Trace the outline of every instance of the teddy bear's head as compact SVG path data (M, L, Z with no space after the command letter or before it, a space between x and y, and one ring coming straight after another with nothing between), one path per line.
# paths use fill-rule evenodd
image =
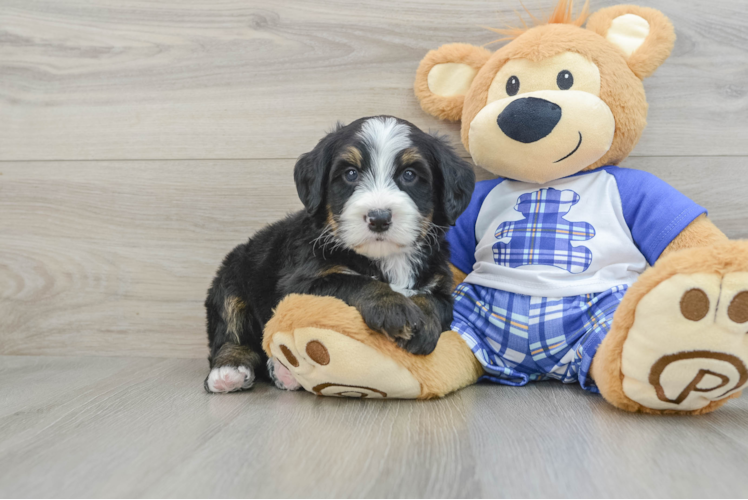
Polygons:
M662 13L654 9L625 5L604 8L587 18L587 4L576 20L571 16L572 3L560 0L548 22L525 30L499 30L510 35L512 41L493 53L484 48L465 44L449 44L428 53L418 68L414 90L424 110L442 119L462 121L462 142L477 165L497 175L527 182L542 183L604 165L616 165L633 150L646 124L647 104L642 79L652 74L670 54L675 38L673 27Z

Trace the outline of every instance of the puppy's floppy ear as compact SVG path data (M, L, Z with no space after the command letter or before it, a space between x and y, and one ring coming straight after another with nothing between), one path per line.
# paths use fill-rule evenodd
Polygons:
M325 197L327 175L331 161L330 149L331 137L334 132L321 140L313 150L300 156L294 168L294 178L298 195L308 214L315 215L324 203Z
M446 138L429 134L429 148L431 149L432 159L442 177L435 184L435 188L440 191L443 209L443 215L448 225L454 225L457 219L468 206L475 186L475 174L470 163L457 155Z
M640 79L650 76L670 55L676 38L673 26L666 16L658 10L630 5L620 5L601 9L593 14L588 20L586 28L599 34L615 45L624 53L629 67Z
M417 70L414 90L422 108L428 113L441 119L455 121L460 119L462 112L465 96L479 70L491 56L491 52L484 48L466 44L455 43L444 45L438 49L430 51L421 62Z

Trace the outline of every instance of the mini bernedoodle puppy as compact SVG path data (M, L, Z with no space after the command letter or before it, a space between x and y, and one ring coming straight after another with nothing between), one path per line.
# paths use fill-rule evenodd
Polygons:
M434 350L441 332L448 330L452 319L452 277L448 264L449 252L444 233L468 205L475 183L473 169L441 138L425 133L407 121L387 116L364 118L337 129L322 139L312 151L301 156L295 166L294 175L297 191L305 209L265 228L227 254L213 282L206 300L210 371L204 385L207 392L229 392L250 388L257 375L272 377L280 388L291 388L273 377L272 367L261 347L263 329L280 300L290 293L335 296L358 310L369 328L382 333L413 354L427 354Z

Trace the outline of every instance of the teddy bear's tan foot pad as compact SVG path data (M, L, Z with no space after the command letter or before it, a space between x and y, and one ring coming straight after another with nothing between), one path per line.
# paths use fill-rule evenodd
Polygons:
M286 367L306 390L318 395L344 397L410 399L417 398L421 393L421 385L408 370L370 346L332 330L310 327L296 329L292 332L277 332L273 334L270 345L272 356Z
M657 410L693 411L704 407L712 402L730 397L748 384L748 273L738 272L724 275L706 273L674 276L657 285L637 304L635 319L623 346L621 370L623 375L623 391L627 397L646 407Z

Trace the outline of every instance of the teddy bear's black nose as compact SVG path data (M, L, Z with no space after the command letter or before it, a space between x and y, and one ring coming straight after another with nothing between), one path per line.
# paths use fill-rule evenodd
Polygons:
M509 104L500 114L497 119L498 126L508 137L519 142L526 143L535 142L549 135L561 119L562 113L561 107L548 100L532 97L518 99Z

